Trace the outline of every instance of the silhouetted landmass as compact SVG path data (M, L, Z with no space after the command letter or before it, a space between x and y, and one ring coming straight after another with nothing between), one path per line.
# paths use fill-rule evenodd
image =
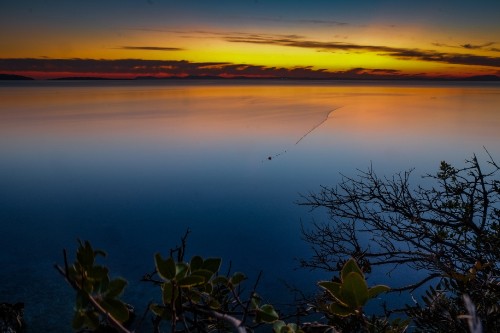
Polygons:
M111 80L113 79L102 77L62 77L60 78L55 78L50 80Z
M495 75L488 75L474 76L463 78L447 78L439 77L435 78L423 77L410 77L406 76L396 77L385 77L357 78L339 78L333 77L329 78L291 77L259 77L237 76L227 77L202 75L200 76L171 76L167 77L145 76L139 76L134 79L137 80L294 80L317 81L375 81L381 80L384 81L500 81L500 77Z
M0 74L0 80L35 80L32 78L28 77L19 75L7 74Z
M463 79L466 81L500 81L500 77L495 75L480 75L478 76L473 76Z
M419 76L415 77L404 76L398 77L386 77L382 76L378 77L374 76L369 78L338 78L334 77L326 78L294 77L258 77L238 76L228 77L209 75L192 75L188 76L171 76L167 77L147 76L139 76L130 79L124 78L117 79L115 78L78 76L70 77L64 77L49 79L58 81L61 80L85 81L98 80L102 81L109 80L191 80L257 80L261 81L270 80L293 80L316 81L402 81L484 81L500 81L500 76L494 75L481 75L462 78L432 78ZM8 74L0 74L0 80L36 80L27 76Z

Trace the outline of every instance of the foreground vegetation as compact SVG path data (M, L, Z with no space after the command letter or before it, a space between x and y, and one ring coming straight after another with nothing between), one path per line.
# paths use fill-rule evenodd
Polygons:
M318 281L318 294L298 300L296 313L282 313L270 304L263 304L257 290L260 276L246 292L242 285L247 282L244 274L237 272L221 273L221 258L184 257L188 232L181 240L181 245L171 250L166 257L158 253L154 257L154 271L144 276L143 281L158 289L158 301L150 304L144 315L132 317L133 311L121 298L127 283L124 279L110 277L109 270L96 259L105 253L94 249L89 242L80 242L74 263L70 264L65 251L63 267L56 264L56 268L77 293L73 327L76 331L99 332L139 332L146 317L153 322L153 331L191 332L229 331L246 332L268 324L275 333L296 332L403 332L410 330L430 332L500 332L500 206L500 181L495 178L500 168L490 156L484 167L474 155L461 169L442 161L437 174L424 176L433 183L431 187L413 186L410 181L411 171L398 174L390 178L379 178L372 169L360 173L357 178L346 177L335 188L323 187L321 191L304 196L301 205L326 209L330 218L322 223L316 222L303 230L304 240L312 245L314 256L300 261L303 267L331 271L331 281ZM385 293L399 293L425 288L425 295L419 302L400 309L382 308L379 316L369 316L364 310L367 303ZM389 272L403 267L425 273L421 279L402 286L368 286L367 277L374 270ZM308 322L308 316L320 313L319 322Z

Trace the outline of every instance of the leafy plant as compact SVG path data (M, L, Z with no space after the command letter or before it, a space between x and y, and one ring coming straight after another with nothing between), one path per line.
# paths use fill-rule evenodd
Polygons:
M130 318L130 312L128 306L119 298L123 292L127 284L126 280L120 278L110 279L108 268L96 263L96 258L100 256L105 257L105 252L98 250L94 250L88 241L83 242L79 240L79 246L76 253L76 261L70 266L68 266L66 252L64 252L65 267L55 266L58 271L62 274L70 285L77 291L75 312L72 325L73 329L78 330L84 328L94 330L102 326L111 325L123 331L128 331L122 326Z
M253 291L249 300L244 303L241 299L240 284L247 279L245 275L239 272L226 276L220 275L220 271L222 260L218 258L203 258L195 255L189 262L177 261L171 256L165 259L158 253L155 256L155 267L159 280L154 280L151 275L145 279L159 285L162 293L162 303L152 303L150 309L157 317L157 322L164 320L170 321L173 332L175 331L179 322L186 328L195 327L211 327L224 330L229 329L228 325L235 329L244 328L244 321L249 316L253 317L256 324L265 323L272 323L278 319L278 315L271 304L260 304L260 297Z
M343 317L353 315L363 315L362 309L368 301L375 298L380 294L390 290L389 286L381 285L377 285L370 288L368 286L363 273L353 258L346 262L341 271L340 277L340 281L321 281L317 284L327 291L328 296L330 296L331 301L325 311L329 314Z
M198 331L208 332L215 330L244 332L261 324L272 323L280 319L272 304L261 304L262 300L255 290L260 278L260 274L247 300L243 298L242 283L248 278L241 272L223 275L220 272L222 260L218 258L204 258L195 255L189 262L183 261L187 232L182 240L183 246L170 251L170 256L164 259L158 252L154 257L155 271L144 276L143 280L159 287L162 301L150 304L149 309L153 314L154 331L159 333L162 322L170 322L171 332ZM88 241L80 242L76 254L76 259L73 265L68 265L66 253L64 250L65 267L54 266L77 292L73 328L94 331L110 326L123 333L131 333L123 324L130 319L130 313L126 304L120 298L127 283L123 278L110 279L108 268L96 263L96 258L106 254L102 251L93 249ZM252 323L248 322L251 317Z

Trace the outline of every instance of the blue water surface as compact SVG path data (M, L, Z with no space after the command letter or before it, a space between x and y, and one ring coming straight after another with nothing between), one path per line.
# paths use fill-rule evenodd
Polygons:
M485 158L484 145L493 156L500 156L500 86L496 84L347 82L161 81L58 82L40 81L27 83L0 83L0 302L25 302L29 332L69 331L74 293L53 268L54 263L62 263L62 248L74 253L78 239L90 240L95 247L106 250L112 275L125 277L130 282L124 298L141 309L152 299L159 300L159 292L139 281L142 275L154 269L153 256L156 252L168 253L189 228L188 255L216 256L224 258L224 267L245 272L253 280L262 269L263 275L259 290L271 303L288 303L292 297L283 280L310 293L316 291L315 280L331 278L328 273L298 269L296 258L307 258L311 253L308 245L301 240L301 225L326 218L325 212L309 210L296 204L302 195L339 181L340 173L351 175L371 165L381 176L415 167L415 182L422 182L419 175L435 171L442 159L460 165L474 153ZM372 281L398 286L407 281L401 276L386 277L382 271L371 276Z

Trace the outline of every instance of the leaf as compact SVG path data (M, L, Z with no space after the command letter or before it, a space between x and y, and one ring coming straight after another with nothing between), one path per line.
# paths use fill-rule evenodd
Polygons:
M214 274L212 271L204 269L198 269L200 270L192 271L191 276L200 276L204 278L205 280L205 282L207 282L211 279Z
M78 292L77 290L76 301L76 310L84 309L84 308L88 306L90 302L89 301L88 294L85 293L80 290Z
M87 326L86 327L91 329L92 330L96 330L99 325L99 316L97 312L91 311L86 311L84 317L84 322L83 326Z
M97 257L99 255L103 257L106 257L107 255L105 251L99 250L94 250L94 256Z
M154 303L152 303L151 305L150 303L149 309L157 316L161 317L163 315L164 309L163 307L158 304Z
M243 281L247 279L247 278L243 273L237 272L231 277L230 283L231 282L234 286L239 284Z
M72 322L72 327L74 330L78 330L83 327L85 320L85 314L80 311L75 311Z
M274 322L273 329L274 333L281 333L281 329L286 326L285 322L282 320L278 320Z
M387 286L383 285L377 285L370 288L369 287L368 293L368 297L371 299L376 297L380 294L388 291L391 289Z
M213 273L217 273L219 271L221 264L222 260L219 258L208 258L203 262L202 269L207 270Z
M188 288L197 286L201 285L205 283L205 279L203 276L191 275L192 276L187 276L179 280L179 286L182 288Z
M321 287L327 290L331 296L333 296L335 300L340 300L341 296L341 284L336 282L328 281L321 281L317 284Z
M122 278L117 278L112 280L109 284L108 290L106 294L106 297L110 298L114 298L122 294L127 284L126 280Z
M209 305L209 307L215 310L219 310L221 308L221 304L215 299L211 299Z
M88 277L91 279L95 279L97 280L105 278L108 275L109 271L107 267L102 266L98 265L100 266L95 266L91 267L88 271Z
M356 309L362 306L367 302L368 298L368 288L367 284L365 280L361 275L356 272L349 272L345 277L341 289L341 300L352 308Z
M266 304L256 310L256 320L258 323L263 322L267 323L271 323L279 319L279 316L272 305L268 304Z
M174 287L172 283L170 282L166 282L161 285L162 292L162 300L164 305L169 305L174 301L175 301L178 295L178 289Z
M105 299L105 300L101 302L101 306L113 317L121 323L126 322L129 318L129 311L127 307L122 301L115 299Z
M176 279L180 279L186 276L188 271L189 267L187 264L182 262L183 263L177 263L176 266L176 273L175 277Z
M203 259L199 256L195 256L191 259L190 266L191 270L193 271L201 268L203 264Z
M250 301L251 301L252 310L253 309L258 309L261 301L263 299L256 293L254 293L253 296Z
M94 252L89 242L85 240L85 243L80 242L80 246L77 251L77 260L83 267L88 268L92 267L93 266L95 257Z
M170 280L174 278L175 278L176 272L176 265L174 260L170 256L168 259L164 260L162 259L160 254L156 252L155 257L155 263L159 276L165 280Z
M350 308L342 305L338 303L333 303L329 305L329 310L332 314L343 317L348 316L354 313L353 309Z
M212 281L213 284L216 285L220 285L227 286L228 282L229 284L229 279L227 277L223 276L216 276Z
M363 273L356 262L354 258L351 258L345 263L341 271L341 280L344 281L345 275L346 277L349 273L354 272L358 273L364 280L364 275Z

